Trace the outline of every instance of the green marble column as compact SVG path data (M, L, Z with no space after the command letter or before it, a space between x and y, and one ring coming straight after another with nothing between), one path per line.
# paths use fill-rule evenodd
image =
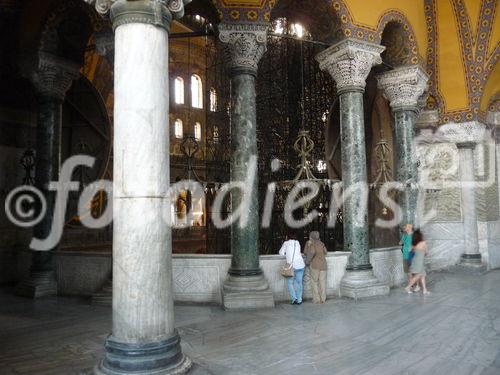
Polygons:
M67 91L73 82L79 75L79 66L73 63L45 53L38 53L38 65L31 76L32 81L38 102L38 111L36 137L35 186L42 192L47 204L47 209L43 218L33 229L33 237L40 239L46 239L51 232L54 212L55 195L54 191L49 191L48 186L51 181L57 181L59 178L62 116L62 105ZM32 251L32 263L29 276L16 286L16 294L27 297L34 298L57 294L57 285L53 257L53 249L46 251Z
M416 215L418 194L418 171L416 163L415 136L415 125L419 109L419 100L424 94L427 88L428 77L424 70L418 66L396 68L377 76L379 89L381 89L384 95L389 101L394 117L395 139L395 179L402 184L402 190L398 196L398 202L402 210L401 224L411 223L415 225L417 221Z
M398 202L401 208L402 212L401 224L403 225L407 223L415 225L415 218L417 205L418 193L417 185L418 179L418 173L415 155L414 140L414 128L417 115L417 108L402 108L394 111L395 127L395 157L396 163L395 174L396 180L402 183L402 190L399 194Z
M231 145L232 149L231 170L231 181L245 181L249 172L251 160L257 156L256 111L255 73L235 69L231 78L232 99L231 106ZM247 226L241 227L238 220L231 227L231 238L232 258L230 274L244 276L257 275L262 272L259 267L259 206L258 202L257 177L256 172L252 189L252 195L248 212ZM231 199L233 210L242 203L243 195L241 190L236 189L231 192Z
M241 224L241 218L236 219L231 226L231 243L232 259L228 277L223 286L223 305L225 309L245 309L265 307L274 307L273 293L263 275L259 265L259 212L256 165L252 168L252 163L257 163L256 108L256 102L255 79L257 75L258 64L266 49L268 24L256 23L222 23L218 25L220 46L225 54L226 63L230 71L231 79L231 146L232 150L231 169L231 182L238 183L249 181L253 181L252 187L246 184L247 193L251 192L249 197L240 189L233 189L231 193L232 213L236 214L239 206L248 198L249 204L242 214L247 215L246 223ZM253 168L255 175L250 177Z
M380 295L385 295L389 293L389 286L378 281L374 275L370 261L368 234L368 192L364 124L363 94L366 84L366 79L372 67L382 62L380 56L385 47L353 39L345 39L322 52L316 57L322 70L328 71L336 82L340 103L340 118L342 161L342 179L344 195L343 208L344 248L352 253L340 286L340 294L347 297L358 298Z
M369 246L368 235L368 214L366 202L367 178L365 140L363 100L363 89L352 87L340 93L339 97L340 103L340 121L342 164L342 179L344 192L352 192L345 195L343 210L344 248L351 253L348 269L353 270L362 270L371 269L368 250Z

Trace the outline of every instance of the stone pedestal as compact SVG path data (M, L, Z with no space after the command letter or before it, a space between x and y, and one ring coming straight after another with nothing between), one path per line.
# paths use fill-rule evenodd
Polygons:
M241 182L247 179L247 174L252 170L251 163L256 162L257 153L256 116L256 102L255 81L258 63L266 49L267 32L268 24L246 23L239 24L223 23L218 25L219 37L231 75L231 145L232 149L231 168L231 182ZM225 309L245 309L267 307L274 307L274 299L268 284L263 275L259 265L259 211L257 174L253 179L252 191L248 210L242 213L247 216L246 224L241 225L240 220L236 220L231 227L232 262L228 277L223 287L223 305ZM243 201L244 195L241 191L234 189L231 194L232 209L234 213Z
M180 338L174 326L174 316L172 276L172 242L169 216L171 205L169 190L170 180L169 145L169 76L168 36L170 24L175 16L183 16L183 2L173 0L162 2L149 0L135 1L118 0L111 5L111 16L115 33L115 45L114 76L115 82L113 184L113 259L112 332L105 342L105 356L93 372L100 375L146 374L151 375L181 374L187 372L191 366L191 360L182 353ZM98 10L102 9L102 4L98 4Z
M31 74L31 80L34 87L39 107L37 122L36 142L35 177L35 186L42 192L47 204L47 210L41 221L34 227L33 232L34 238L45 239L51 232L54 213L54 192L48 189L49 182L58 180L61 162L60 158L62 115L62 106L67 90L71 87L72 81L79 76L79 67L75 64L45 53L40 53L37 57L37 66ZM57 295L57 285L53 261L53 249L46 251L32 251L32 264L29 277L19 283L14 291L18 295L33 298L53 295Z
M416 161L416 151L414 141L415 125L419 109L419 100L426 92L428 77L424 70L418 66L396 68L378 76L378 86L389 101L395 120L395 148L396 164L395 169L396 181L402 184L398 202L402 211L401 225L408 224L416 224L416 213L418 194L418 171Z
M385 49L381 46L352 39L346 39L320 53L317 57L321 69L329 72L336 82L340 103L340 118L342 161L342 178L344 194L343 211L344 249L352 252L347 268L347 272L341 283L341 295L354 298L378 295L387 295L389 291L389 286L378 281L374 275L369 257L368 234L368 194L364 124L363 95L367 77L373 65L381 63L380 53Z

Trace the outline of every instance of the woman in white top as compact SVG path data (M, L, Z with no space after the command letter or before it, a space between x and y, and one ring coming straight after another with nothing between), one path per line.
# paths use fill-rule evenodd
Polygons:
M296 239L296 235L292 233L287 236L287 240L283 244L279 252L280 255L286 256L286 263L291 264L294 270L294 277L289 277L287 281L292 305L298 305L302 304L303 284L303 277L305 268L305 264L301 252L300 243Z

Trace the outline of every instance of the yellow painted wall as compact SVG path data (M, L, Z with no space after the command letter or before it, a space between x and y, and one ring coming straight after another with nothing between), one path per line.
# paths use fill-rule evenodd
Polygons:
M438 35L438 57L439 63L438 67L439 83L438 90L444 96L445 102L444 113L448 112L467 109L468 107L468 95L466 85L465 67L463 63L456 18L450 0L439 0L437 5L438 21L437 19Z
M349 9L354 22L359 26L366 26L374 29L378 26L379 20L386 12L393 9L405 14L412 26L415 32L420 55L425 58L427 47L427 29L424 11L424 0L345 0L345 3Z
M474 36L477 30L477 21L478 19L481 6L481 1L479 0L463 0L464 3L468 14L470 18L471 22L471 27L474 34Z
M489 50L488 54L491 54L495 48L499 43L500 39L500 6L498 2L497 4L497 10L495 14L494 23L492 34L492 38L490 40L489 46Z

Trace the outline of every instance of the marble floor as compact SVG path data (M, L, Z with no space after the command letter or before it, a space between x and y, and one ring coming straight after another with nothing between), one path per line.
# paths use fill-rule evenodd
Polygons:
M333 299L320 306L305 302L302 306L278 305L275 309L250 312L225 312L214 306L176 306L176 322L183 340L184 351L196 362L192 375L218 374L256 375L331 374L448 374L452 375L471 374L500 375L500 270L481 275L450 273L435 273L430 275L432 295L408 295L401 289L393 289L390 296L360 301ZM110 308L90 306L86 300L67 298L48 298L35 302L12 296L9 290L0 290L0 375L20 374L55 375L86 374L102 355L102 344L110 328Z

